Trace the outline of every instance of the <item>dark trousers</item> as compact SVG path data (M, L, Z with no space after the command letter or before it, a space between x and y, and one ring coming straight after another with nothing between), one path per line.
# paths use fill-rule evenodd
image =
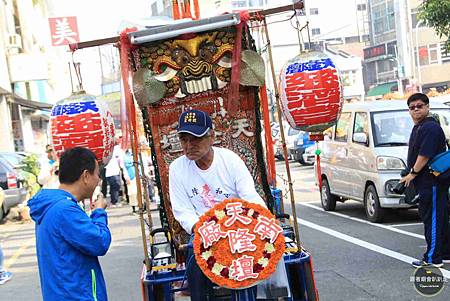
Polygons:
M194 253L192 247L188 247L187 262L187 268L186 272L188 281L189 289L191 296L191 301L204 301L209 300L213 301L215 299L210 297L213 291L213 283L205 276L196 262ZM188 245L192 245L194 237L192 234Z
M109 177L106 178L108 183L110 187L110 190L111 202L113 205L117 203L119 199L120 181L120 177L118 174L117 176L113 176Z
M424 225L424 229L427 245L427 249L423 256L423 261L430 263L441 263L443 258L450 256L449 222L449 216L447 204L448 196L448 187L443 187L436 184L435 185L418 189L420 197L419 202L419 213Z

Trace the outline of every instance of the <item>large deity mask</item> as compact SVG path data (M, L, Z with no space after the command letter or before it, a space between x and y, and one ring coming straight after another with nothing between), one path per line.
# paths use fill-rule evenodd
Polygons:
M145 92L145 98L155 102L163 98L168 98L172 97L181 98L194 94L222 89L230 82L231 74L231 60L235 39L235 32L231 30L224 30L197 34L191 34L179 37L175 39L148 45L139 49L142 69L135 76L143 77L136 82L143 81L143 86L147 88Z

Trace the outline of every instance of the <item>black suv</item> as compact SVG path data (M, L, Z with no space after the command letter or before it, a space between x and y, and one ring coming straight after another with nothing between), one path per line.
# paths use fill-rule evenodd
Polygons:
M0 222L9 211L9 209L21 203L26 199L27 191L23 184L23 180L18 173L9 162L0 157L0 186L4 193L4 199L0 199Z

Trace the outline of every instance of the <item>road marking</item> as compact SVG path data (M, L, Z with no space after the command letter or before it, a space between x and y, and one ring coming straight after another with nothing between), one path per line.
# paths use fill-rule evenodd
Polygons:
M424 224L420 222L418 223L413 223L405 224L401 224L389 225L393 227L397 227L412 226L422 225Z
M390 257L404 262L410 264L417 259L398 252L393 251L389 249L367 242L359 239L339 232L319 225L308 221L297 218L298 222L303 225L316 230L343 240L359 246ZM450 279L450 271L442 268L440 270L445 278Z
M4 267L7 271L17 260L26 250L35 240L35 238L33 237L24 242L21 246L5 263Z
M341 213L329 211L326 211L321 208L308 203L299 203L299 204L319 211L344 218L354 221L366 224L388 230L394 232L406 235L424 240L425 239L423 235L418 234L398 229L392 226L388 226L380 224L370 222L359 218L351 217Z

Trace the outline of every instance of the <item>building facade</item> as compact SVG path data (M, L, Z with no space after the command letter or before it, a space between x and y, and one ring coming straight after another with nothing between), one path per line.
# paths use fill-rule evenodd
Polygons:
M443 40L436 36L433 29L426 27L417 17L418 8L422 1L414 0L368 0L370 27L370 45L364 49L365 88L368 96L380 96L387 93L397 91L401 95L423 89L426 92L433 88L440 90L448 88L450 78L448 74L446 63L450 62L449 55L443 50Z
M0 151L39 151L48 140L47 132L48 112L52 105L47 104L49 88L48 82L48 64L40 29L44 26L43 14L46 10L45 1L20 0L6 0L0 2L0 92L0 113L1 117L0 126L1 135L0 142Z

